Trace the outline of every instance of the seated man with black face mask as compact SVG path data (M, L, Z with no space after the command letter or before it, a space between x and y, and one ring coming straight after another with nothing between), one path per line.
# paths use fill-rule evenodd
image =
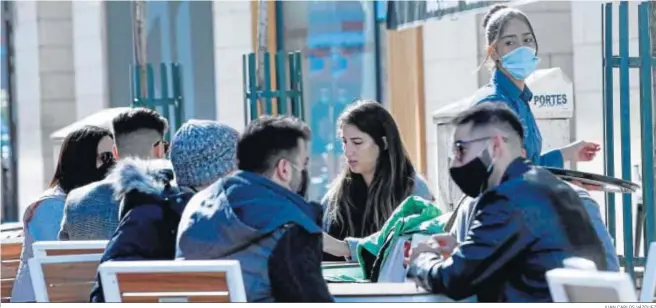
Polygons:
M287 116L271 117L266 116L250 122L238 140L237 151L238 171L196 194L186 206L179 224L176 253L177 259L194 260L227 259L240 261L246 294L248 302L329 302L333 300L321 271L321 263L323 254L321 225L323 208L318 204L308 203L304 197L307 186L308 142L310 138L310 129L301 120Z
M427 290L459 300L475 295L481 302L552 302L545 275L548 270L563 267L563 260L570 257L582 257L593 261L599 270L606 270L607 266L602 245L591 224L590 217L577 194L568 184L557 178L548 171L533 165L522 157L523 129L520 121L514 113L502 104L483 103L465 111L454 119L453 157L450 172L453 180L465 194L477 199L469 221L463 242L443 241L449 236L438 235L416 247L411 253L408 277Z

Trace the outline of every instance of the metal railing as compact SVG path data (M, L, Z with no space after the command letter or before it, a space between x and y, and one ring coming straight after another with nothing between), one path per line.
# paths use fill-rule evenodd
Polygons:
M629 20L629 1L602 3L603 77L603 87L605 154L605 174L615 177L615 134L614 111L615 105L613 84L615 69L619 69L619 105L620 115L621 179L632 181L630 110L630 69L638 69L640 74L640 124L642 145L641 150L642 164L642 200L645 217L644 221L645 251L648 244L656 239L656 216L654 205L654 123L653 115L654 107L654 93L652 93L652 69L656 64L656 58L651 53L650 18L652 1L644 1L638 4L639 54L633 57L629 54ZM631 194L622 194L623 255L620 255L620 261L626 271L635 278L634 270L635 266L644 266L645 259L637 256L633 238L633 199ZM606 212L607 226L614 241L616 240L616 207L614 195L606 194ZM613 54L613 9L618 6L618 19L619 55ZM635 228L638 232L642 228Z
M161 114L169 121L169 130L164 138L170 141L170 135L176 131L181 126L184 121L183 105L182 74L181 64L175 63L168 64L164 63L159 63L159 86L155 82L155 74L153 64L149 63L143 66L139 65L135 65L131 67L132 95L133 99L131 107L145 107L157 110ZM141 69L145 66L146 73L146 87L145 96L143 96L143 85L140 77ZM169 81L169 74L171 77Z
M256 66L256 53L250 53L243 56L243 78L245 113L245 124L263 114L290 114L301 119L305 118L303 95L302 58L300 51L287 53L281 51L275 54L265 52L263 62L263 80L258 82ZM273 72L271 67L272 58L274 63Z

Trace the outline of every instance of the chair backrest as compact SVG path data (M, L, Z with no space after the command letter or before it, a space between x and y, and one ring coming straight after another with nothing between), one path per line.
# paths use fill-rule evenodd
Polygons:
M50 256L34 257L28 261L36 302L61 302L72 303L89 302L90 293L95 281L97 271L102 254L85 254L81 255L72 255Z
M584 258L576 257L572 257L565 259L563 262L564 268L584 270L597 271L597 269L596 264L592 261Z
M0 224L0 233L5 234L8 232L20 231L22 232L23 227L23 223L19 222L14 222L12 223L4 223Z
M99 266L105 302L246 302L246 298L240 264L237 260L215 260L199 261L174 260L170 261L108 261Z
M41 241L33 243L33 254L35 257L39 257L63 255L72 255L95 254L103 254L109 240L91 240L89 241Z
M0 302L9 302L20 261L20 257L22 249L23 238L19 238L3 239L0 243Z
M554 302L637 302L635 287L633 281L627 273L619 272L603 272L586 270L563 268L559 268L547 271L546 276L552 298Z
M654 300L656 297L656 242L651 242L649 250L647 256L647 260L645 268L644 275L642 283L642 289L640 295L640 302L655 302Z

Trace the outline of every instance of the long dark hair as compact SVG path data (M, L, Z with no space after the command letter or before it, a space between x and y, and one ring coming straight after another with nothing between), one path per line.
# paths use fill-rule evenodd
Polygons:
M95 126L86 125L70 133L63 141L60 151L56 169L49 186L52 187L59 186L66 194L74 189L103 179L104 175L99 173L96 163L98 155L97 150L99 142L106 136L112 136L111 132L107 129Z
M339 130L346 124L355 126L374 140L380 150L371 184L367 186L362 175L353 173L347 165L334 180L324 200L328 203L327 214L332 224L341 225L342 230L330 230L348 236L365 236L380 230L397 206L412 193L415 183L415 170L403 145L397 125L388 111L380 104L374 101L357 101L342 113L338 121Z

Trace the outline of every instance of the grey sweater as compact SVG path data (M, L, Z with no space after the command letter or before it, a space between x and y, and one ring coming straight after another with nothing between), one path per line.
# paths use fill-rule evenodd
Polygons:
M119 202L114 199L113 194L112 182L108 177L107 179L89 184L85 186L72 190L67 196L64 208L64 214L58 236L59 240L109 240L116 229L118 225L118 214Z

